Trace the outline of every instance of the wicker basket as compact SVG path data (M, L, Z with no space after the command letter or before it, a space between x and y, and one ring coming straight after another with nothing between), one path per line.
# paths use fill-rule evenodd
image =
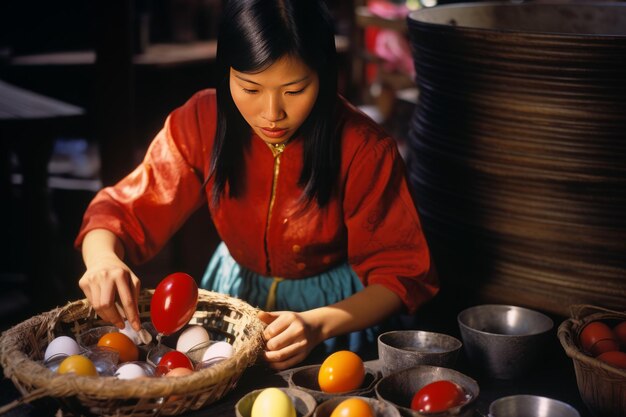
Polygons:
M598 320L609 322L613 321L626 320L626 311L622 312L614 311L599 307L587 305L576 305L571 308L571 318L566 320L559 326L558 337L567 355L573 360L579 392L584 402L593 414L598 417L626 417L626 371L611 366L582 352L578 342L579 334L587 323Z
M189 324L201 324L211 332L220 334L233 345L235 353L232 357L212 367L200 370L188 376L176 378L151 378L139 380L119 380L113 377L83 377L72 375L57 375L43 366L41 361L45 348L54 337L63 334L75 337L88 329L106 324L98 319L86 299L69 303L65 306L36 316L4 332L0 340L0 361L6 377L11 379L23 396L20 400L0 408L0 414L24 402L29 402L42 397L52 397L59 401L62 411L71 414L134 416L175 415L206 406L221 398L233 389L244 370L255 362L262 345L263 324L258 320L255 309L243 301L224 295L199 289L198 308ZM150 316L150 302L154 290L143 290L138 301L141 321L148 321Z

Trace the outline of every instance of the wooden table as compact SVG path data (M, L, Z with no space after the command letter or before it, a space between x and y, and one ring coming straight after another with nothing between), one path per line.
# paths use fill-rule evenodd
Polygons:
M545 362L538 366L536 370L526 377L508 381L494 380L474 375L467 367L463 357L459 362L457 369L476 379L480 387L480 394L476 403L476 417L487 417L489 404L496 399L510 395L523 394L540 395L564 401L577 409L582 417L591 417L590 413L581 401L576 385L572 363L563 352L552 351L558 346L552 345L546 352ZM275 372L262 365L255 365L245 371L234 390L218 401L202 409L182 414L181 417L207 417L212 416L235 417L235 404L245 395L253 390L270 387L287 387L288 376L300 368L295 368L281 372ZM63 413L57 410L56 403L49 399L43 399L29 405L23 405L9 413L6 417L44 417L51 416L62 417ZM6 378L0 381L0 406L19 396ZM380 361L375 359L364 363L373 370L380 370Z

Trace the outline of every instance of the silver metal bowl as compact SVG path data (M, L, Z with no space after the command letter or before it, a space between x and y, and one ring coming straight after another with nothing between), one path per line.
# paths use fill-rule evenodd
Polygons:
M552 319L542 313L525 308L508 305L488 305L479 305L465 309L458 314L457 319L465 351L473 368L487 376L499 379L510 379L518 377L532 369L543 349L548 336L554 325Z
M423 387L430 383L441 380L449 380L459 385L465 391L467 400L462 404L443 412L430 414L439 417L473 417L475 412L475 401L479 394L479 387L476 381L465 374L449 368L426 365L420 365L397 372L382 378L375 386L376 397L391 404L399 410L401 415L405 417L421 417L425 415L409 408L414 395Z
M568 404L557 400L545 397L530 395L514 395L497 399L490 404L489 411L489 417L581 417L577 410Z
M461 341L449 335L425 331L413 330L401 330L382 333L378 338L378 354L382 364L382 372L383 376L418 365L430 365L450 368L454 366L462 346Z

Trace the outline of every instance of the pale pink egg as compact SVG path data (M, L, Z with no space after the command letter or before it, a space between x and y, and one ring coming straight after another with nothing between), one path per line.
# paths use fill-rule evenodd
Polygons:
M177 377L186 376L192 374L194 371L190 369L181 367L177 368L175 368L169 371L165 376L168 377Z

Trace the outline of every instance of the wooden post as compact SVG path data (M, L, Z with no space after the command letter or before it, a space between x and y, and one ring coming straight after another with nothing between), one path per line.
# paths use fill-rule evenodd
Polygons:
M101 177L104 185L114 184L132 169L135 164L134 155L135 151L134 130L134 82L133 57L133 0L94 0L94 6L96 29L95 33L96 57L93 127L100 147L101 157Z

